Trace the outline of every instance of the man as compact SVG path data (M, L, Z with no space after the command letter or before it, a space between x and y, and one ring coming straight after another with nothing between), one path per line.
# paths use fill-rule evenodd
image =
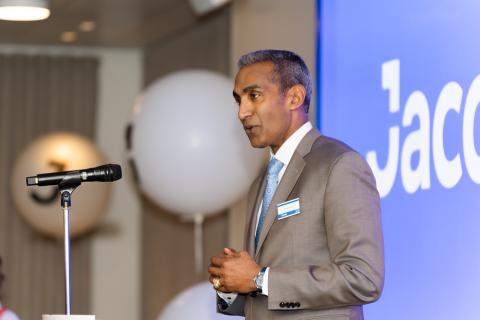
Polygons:
M384 276L383 253L383 241L381 229L379 198L372 172L362 157L342 142L320 135L307 120L312 87L309 72L303 60L292 52L276 50L263 50L246 54L239 60L233 95L239 106L238 116L253 147L259 148L270 147L272 158L266 171L252 184L248 197L245 251L240 252L227 248L219 255L211 258L210 279L218 293L218 311L226 314L245 315L247 319L315 319L358 320L363 319L362 305L377 300L381 294Z

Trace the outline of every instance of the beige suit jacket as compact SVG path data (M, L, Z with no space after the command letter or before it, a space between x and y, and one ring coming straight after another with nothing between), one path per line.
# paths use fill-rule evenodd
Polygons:
M232 306L220 312L228 314L244 314L248 320L285 319L363 320L362 305L379 299L383 286L384 272L383 241L381 226L379 198L374 177L368 165L360 155L341 142L321 135L313 128L302 140L296 150L272 199L259 240L257 252L254 252L254 243L256 220L265 187L264 174L258 177L251 187L248 198L245 248L255 259L260 266L269 266L268 296L239 296ZM299 197L301 213L281 220L277 220L277 204L290 200Z

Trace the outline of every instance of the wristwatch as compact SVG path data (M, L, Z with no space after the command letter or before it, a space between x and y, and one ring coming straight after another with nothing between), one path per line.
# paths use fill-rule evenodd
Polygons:
M266 267L262 267L259 272L255 277L253 280L254 280L256 288L258 293L262 293L262 289L264 276L267 268Z

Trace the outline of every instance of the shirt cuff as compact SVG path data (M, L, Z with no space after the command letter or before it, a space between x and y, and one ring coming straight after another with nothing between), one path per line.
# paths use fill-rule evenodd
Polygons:
M217 295L223 300L230 306L234 301L237 298L238 294L236 293L225 293L217 291Z
M264 278L263 276L262 289L262 295L268 296L268 281L269 271L269 267L267 267L265 271Z

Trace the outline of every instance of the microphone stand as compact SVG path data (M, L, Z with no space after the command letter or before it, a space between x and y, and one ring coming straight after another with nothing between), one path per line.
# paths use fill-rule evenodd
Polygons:
M72 200L72 194L75 189L81 185L82 181L98 181L111 182L122 178L121 167L115 164L109 164L81 171L79 170L65 172L42 174L26 178L26 182L27 186L39 185L40 186L57 184L61 195L60 204L63 210L64 230L64 251L65 273L65 305L66 315L43 315L42 320L95 320L95 315L71 315L71 287L70 264L70 211Z
M71 288L70 265L70 218L71 196L73 192L81 183L81 179L78 175L74 177L65 179L58 185L61 197L61 206L63 209L64 233L64 251L65 273L65 295L66 315L71 315Z
M70 210L72 203L72 193L81 183L81 175L76 175L74 176L66 176L58 185L59 191L61 196L60 203L63 211L64 231L64 251L65 273L65 303L66 315L43 315L42 320L95 320L95 316L87 315L71 315L71 287L70 264Z

